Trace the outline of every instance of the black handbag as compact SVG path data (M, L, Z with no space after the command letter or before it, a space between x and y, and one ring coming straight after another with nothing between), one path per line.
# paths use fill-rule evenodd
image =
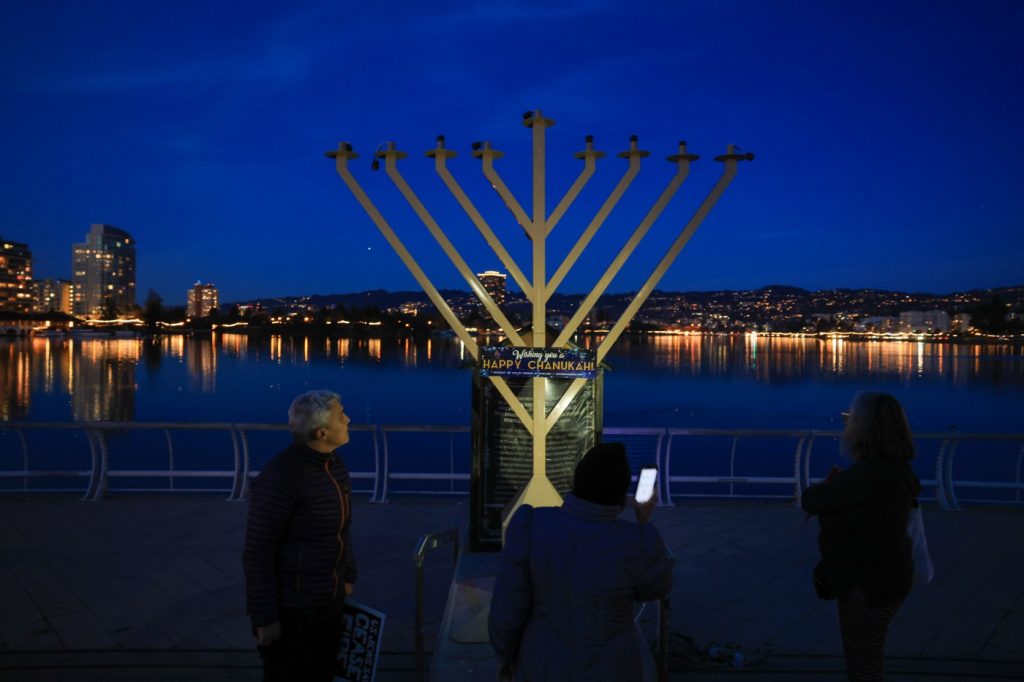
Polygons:
M837 594L835 593L828 581L821 563L819 562L813 570L812 579L815 591L818 597L823 600L833 600L837 598Z

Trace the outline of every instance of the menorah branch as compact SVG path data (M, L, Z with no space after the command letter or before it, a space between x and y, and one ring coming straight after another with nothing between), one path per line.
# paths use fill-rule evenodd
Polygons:
M593 144L592 140L588 138L586 150L576 156L584 159L584 168L546 221L544 236L547 237L555 227L593 175L596 169L596 159L603 157L603 153L592 150Z
M569 385L559 400L548 414L545 423L545 433L549 432L580 391L585 386L587 379L581 378L577 378Z
M487 242L506 268L513 279L528 298L531 296L532 286L527 278L482 216L446 166L446 155L454 155L454 151L447 154L436 154L435 159L435 170Z
M482 168L485 176L499 195L503 202L513 215L517 222L533 240L533 222L525 212L522 207L502 180L493 166L493 160L497 153L488 149L479 154L482 161Z
M564 346L576 331L583 320L591 311L596 303L656 220L687 177L689 170L689 159L682 159L677 162L677 171L657 200L598 282L582 303L570 322L566 325L554 343L556 347Z
M726 158L723 173L654 270L645 283L624 311L597 349L597 361L600 363L647 299L665 273L685 246L724 192L737 173L737 158Z
M532 415L525 408L517 395L510 388L504 378L492 376L489 378L531 436L534 435L534 420ZM543 412L543 403L540 408Z
M338 151L327 153L336 160L336 170L351 192L409 270L445 320L464 344L475 361L479 355L478 345L406 248L383 216L363 190L348 168L348 161L358 156L343 142Z
M484 288L477 277L464 261L440 227L398 170L396 161L402 156L392 148L387 151L379 153L385 160L386 173L393 182L438 243L488 312L499 325L510 340L516 345L523 345L523 341L512 324Z
M549 294L555 292L598 231L633 181L640 169L641 154L630 154L628 168L612 192L602 205L548 283L546 289Z

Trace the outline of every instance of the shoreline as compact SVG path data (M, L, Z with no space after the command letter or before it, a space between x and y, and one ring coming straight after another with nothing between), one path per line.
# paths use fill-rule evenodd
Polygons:
M116 340L146 339L158 337L188 336L241 335L252 337L271 336L366 339L412 339L417 342L424 342L430 339L458 340L454 333L448 330L419 333L376 326L368 329L340 329L283 327L279 328L275 326L234 326L227 328L186 328L143 330L133 327L114 329L92 329L76 332L18 335L0 335L0 340L37 339ZM753 339L813 339L826 342L840 341L865 343L884 342L921 343L959 345L1024 345L1024 335L888 333L845 331L811 332L658 330L657 330L625 331L622 335L635 339L647 337L745 337ZM501 343L505 338L504 333L472 330L473 338ZM610 330L605 329L581 330L578 335L599 338L606 336Z

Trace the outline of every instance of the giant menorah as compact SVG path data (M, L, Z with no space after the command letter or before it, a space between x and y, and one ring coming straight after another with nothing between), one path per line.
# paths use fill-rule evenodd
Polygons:
M434 160L436 171L532 305L532 323L529 334L517 330L498 306L398 170L398 161L408 156L391 142L374 154L375 162L383 158L386 172L514 347L564 348L688 176L690 164L700 157L687 152L685 141L679 143L677 152L666 158L675 166L675 174L591 291L551 343L547 337L547 303L640 171L640 161L650 153L638 149L636 136L619 156L628 160L628 168L551 278L547 278L546 240L592 176L603 153L594 149L592 137L587 136L585 150L576 154L585 167L551 213L547 214L545 134L555 122L536 111L524 114L522 123L532 131L533 177L532 211L529 215L502 180L493 163L504 155L488 142L474 143L472 155L481 160L483 173L532 242L532 279L526 276L446 166L457 153L444 147L444 136L437 137L436 146L425 154ZM549 480L546 469L546 438L588 379L575 378L550 410L546 409L547 378L533 377L531 407L527 408L502 376L487 376L532 437L532 475L510 509L526 502L534 506L560 505L561 496ZM723 172L641 288L596 348L597 364L602 361L735 176L739 161L754 159L752 154L740 153L730 144L725 154L714 158L725 165ZM348 163L357 156L348 142L326 155L336 159L337 172L476 362L480 360L480 347L352 174Z

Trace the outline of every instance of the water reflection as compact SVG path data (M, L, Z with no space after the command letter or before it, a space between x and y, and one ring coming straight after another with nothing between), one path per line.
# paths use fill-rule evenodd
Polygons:
M247 362L244 385L227 381L233 391L262 383L270 373L269 364L296 366L328 362L342 371L359 368L413 368L456 372L469 356L460 340L433 339L425 341L310 337L250 336L235 333L190 337L175 335L146 339L101 339L47 338L0 340L0 420L134 420L139 376L152 392L164 394L173 387L194 394L215 394L226 389L216 379L232 366ZM778 337L754 334L716 335L689 334L622 337L606 360L617 373L639 376L740 379L766 384L874 381L908 383L939 382L957 386L976 385L995 390L1007 385L1024 389L1024 350L1020 346L915 342ZM596 349L603 337L582 338L579 345ZM403 381L419 382L419 374L407 374ZM65 402L42 396L69 396Z
M189 345L186 353L187 363L191 380L191 386L194 391L202 393L214 393L216 386L217 354L214 339L210 337L196 337Z
M225 354L231 357L240 359L244 359L247 355L249 339L248 335L233 333L226 333L218 335L219 344Z
M653 371L685 376L753 378L764 383L866 377L884 377L904 381L941 379L957 385L977 381L1024 382L1024 348L1007 344L983 344L957 345L942 343L890 341L852 341L843 338L779 337L751 334L722 335L670 334L621 338L607 359L613 368L628 368L632 371ZM601 342L588 339L579 345L594 348Z
M3 389L3 399L0 403L0 419L7 421L26 417L29 413L31 396L30 387L31 370L29 353L18 352L18 342L8 342L0 355L0 385Z
M141 339L104 339L83 341L76 346L70 354L73 374L72 403L72 417L77 421L125 421L134 419L135 369L141 357Z

